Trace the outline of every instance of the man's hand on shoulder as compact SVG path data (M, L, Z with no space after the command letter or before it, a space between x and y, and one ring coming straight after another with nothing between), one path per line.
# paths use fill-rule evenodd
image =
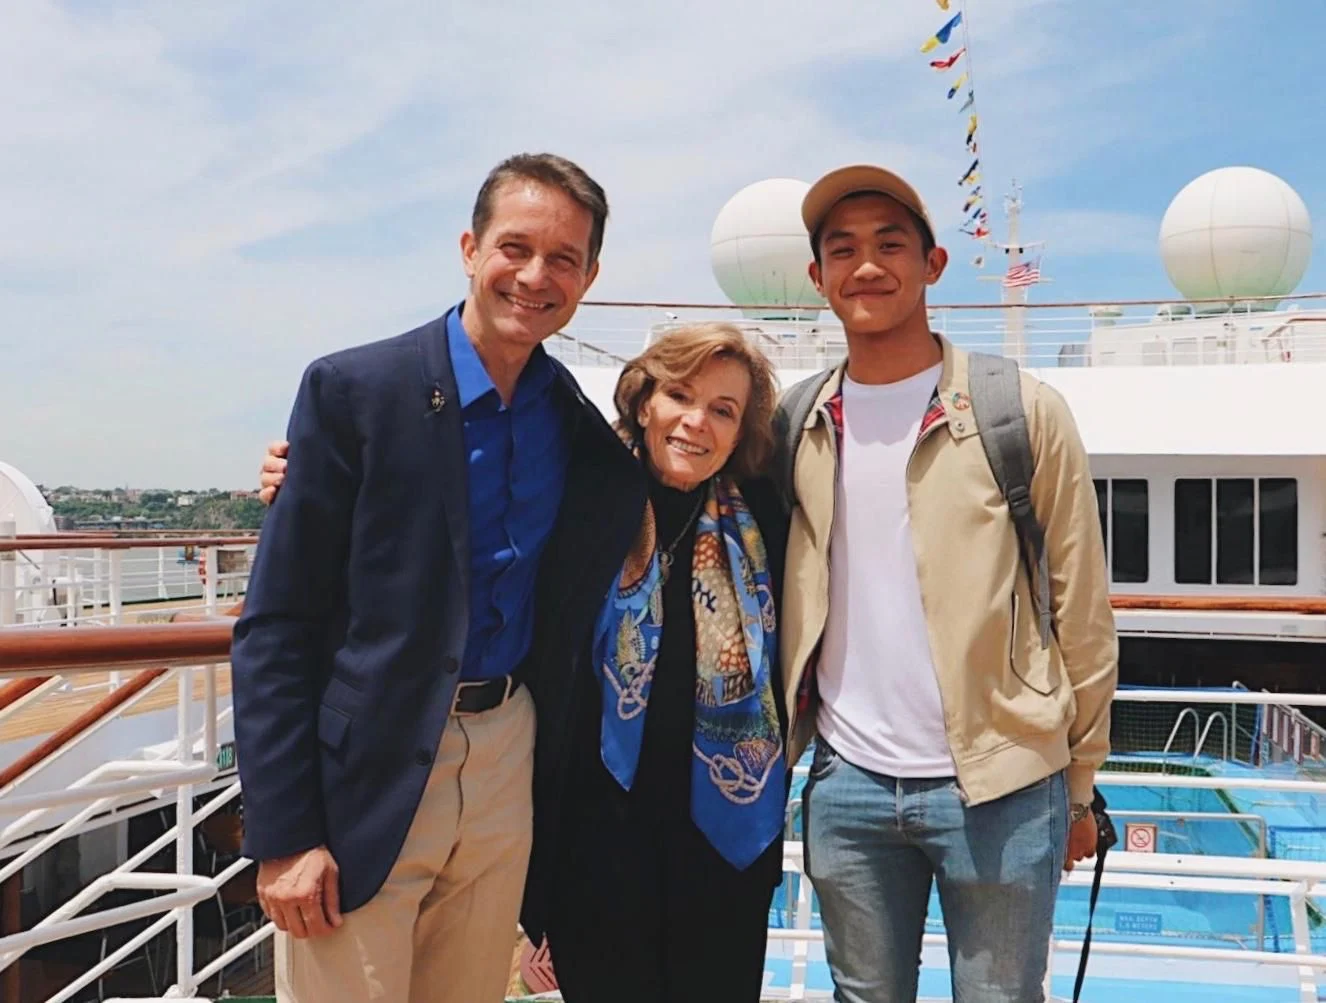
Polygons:
M269 444L260 471L260 490L258 496L262 503L269 506L273 503L280 486L283 482L286 469L289 443L285 441L276 441Z
M260 862L257 879L257 892L260 905L279 930L289 933L296 938L315 937L329 934L343 922L339 907L339 868L331 854L325 847L318 847L299 854Z

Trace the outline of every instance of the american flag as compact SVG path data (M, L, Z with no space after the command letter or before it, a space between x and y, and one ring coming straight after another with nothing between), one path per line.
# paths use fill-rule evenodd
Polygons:
M1009 267L1002 284L1007 288L1030 286L1040 282L1040 266L1039 259L1020 263Z

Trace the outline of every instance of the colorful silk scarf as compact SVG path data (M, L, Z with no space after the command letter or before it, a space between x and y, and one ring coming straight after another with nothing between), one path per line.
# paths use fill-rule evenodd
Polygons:
M782 827L785 802L783 747L774 697L776 623L767 557L760 532L735 483L721 477L711 479L696 528L691 587L696 639L696 718L693 746L691 797L692 819L719 853L738 869L746 869L771 843ZM595 663L601 670L603 702L601 746L602 761L625 790L632 787L644 732L644 719L663 629L662 572L652 505L647 503L642 527L597 621L593 648Z

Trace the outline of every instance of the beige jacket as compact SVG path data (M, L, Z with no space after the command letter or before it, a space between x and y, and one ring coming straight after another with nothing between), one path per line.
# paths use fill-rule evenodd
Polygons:
M997 799L1067 766L1071 802L1090 803L1095 773L1109 753L1110 706L1117 680L1117 643L1096 496L1086 454L1067 404L1056 390L1023 372L1022 392L1036 467L1030 491L1035 511L1045 530L1055 634L1048 649L1041 648L1027 579L1012 522L988 464L970 405L967 354L942 338L943 363L937 391L945 413L920 435L907 468L909 510L923 605L959 787L970 805ZM789 762L797 762L815 733L814 686L808 686L809 706L797 707L804 675L817 658L828 610L830 532L834 516L837 451L834 428L825 406L841 386L841 366L823 387L806 423L793 470L800 505L792 512L779 646L789 717Z

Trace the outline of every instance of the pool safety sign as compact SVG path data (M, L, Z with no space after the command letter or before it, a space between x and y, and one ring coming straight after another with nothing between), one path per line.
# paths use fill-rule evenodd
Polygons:
M1114 925L1116 933L1158 935L1162 933L1163 927L1161 913L1125 912L1115 913L1115 921Z
M1146 853L1157 853L1158 833L1158 825L1154 823L1125 823L1125 848L1127 852Z

